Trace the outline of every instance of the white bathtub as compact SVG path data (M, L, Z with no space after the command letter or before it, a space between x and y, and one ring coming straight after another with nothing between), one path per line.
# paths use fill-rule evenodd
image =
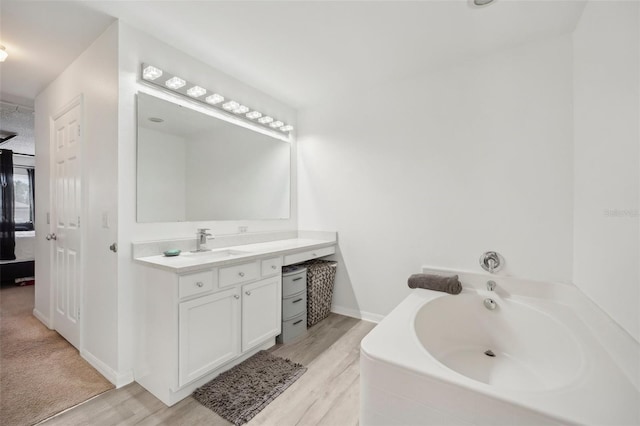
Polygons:
M640 425L640 346L573 286L535 282L477 274L429 269L428 273L458 273L465 289L458 295L416 289L363 340L361 346L361 425L447 425L452 424L533 425L556 424ZM497 310L487 310L482 303L488 296L497 303ZM484 285L490 277L498 283L496 291L488 292ZM492 350L493 357L484 354Z

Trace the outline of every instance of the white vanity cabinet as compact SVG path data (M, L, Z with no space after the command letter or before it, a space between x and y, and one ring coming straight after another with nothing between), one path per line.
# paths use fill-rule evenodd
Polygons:
M263 349L271 347L282 330L282 266L330 255L335 253L336 235L332 234L323 239L305 238L276 239L240 245L232 245L199 253L192 253L186 250L180 256L168 257L148 252L161 253L166 249L166 242L134 243L133 249L136 262L135 298L132 303L136 314L134 349L135 353L134 378L137 382L168 406L175 404L218 375ZM296 281L295 298L287 301L298 308L304 304L304 299L297 294L304 291L304 283ZM305 322L294 316L292 326L299 326ZM294 310L289 306L285 311L290 315ZM180 247L181 241L175 241L176 247Z
M240 341L240 290L235 288L179 303L179 385L182 386L212 371L238 356L241 352Z
M242 351L247 351L257 346L267 338L277 336L281 331L281 277L277 276L269 279L265 279L242 287Z
M282 256L240 263L181 274L145 267L141 272L144 278L138 298L144 306L141 310L138 340L138 356L134 370L135 380L166 404L172 405L185 397L221 372L242 361L261 349L265 349L275 344L275 338L281 331L281 274Z

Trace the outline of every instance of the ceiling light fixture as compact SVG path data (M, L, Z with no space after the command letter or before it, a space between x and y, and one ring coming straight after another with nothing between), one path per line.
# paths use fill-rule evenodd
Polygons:
M141 64L141 81L154 87L170 92L175 95L179 95L190 100L222 112L227 116L231 116L239 118L246 122L251 123L251 127L255 127L266 130L280 138L289 134L293 127L249 107L234 100L230 100L219 94L169 73L151 65L145 64ZM204 97L208 92L212 92L211 95Z
M0 46L0 62L3 62L7 59L8 55L8 54L5 47L1 45Z

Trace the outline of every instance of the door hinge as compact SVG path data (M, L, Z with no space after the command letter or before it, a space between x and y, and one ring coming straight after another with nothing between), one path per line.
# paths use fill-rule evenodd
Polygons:
M78 136L81 136L81 126L79 125L77 126L78 132Z
M77 318L79 321L80 317L80 308L78 308L77 311Z
M80 216L78 216L77 221L77 226L80 227Z

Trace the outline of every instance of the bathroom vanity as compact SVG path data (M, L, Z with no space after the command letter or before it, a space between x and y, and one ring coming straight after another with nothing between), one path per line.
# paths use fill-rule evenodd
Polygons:
M262 349L268 348L275 344L275 337L281 333L282 285L281 267L334 254L336 239L333 233L333 239L295 238L225 247L197 253L185 252L175 257L156 255L136 257L139 281L136 285L136 305L139 309L136 355L134 370L135 380L170 407L193 392L198 387Z

